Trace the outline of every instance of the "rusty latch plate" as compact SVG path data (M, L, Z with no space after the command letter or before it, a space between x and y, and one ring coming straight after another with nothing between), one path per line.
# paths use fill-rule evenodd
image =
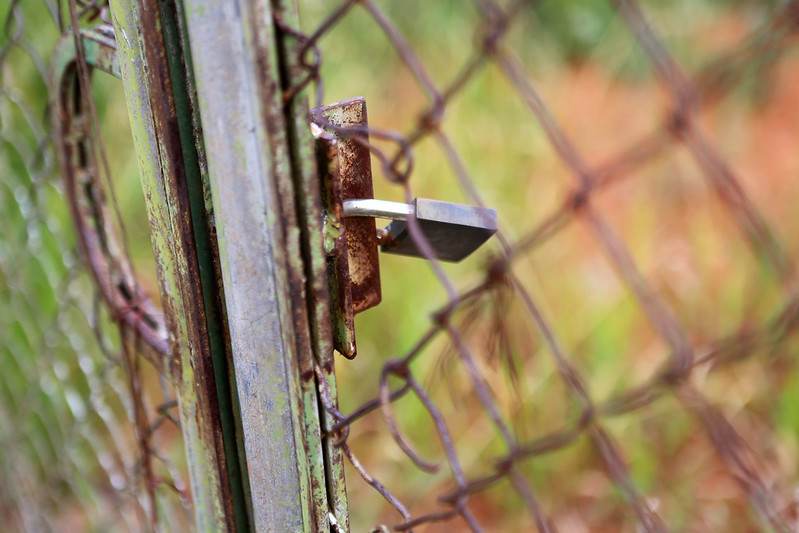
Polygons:
M342 201L350 199L374 199L370 153L368 145L366 101L361 96L312 110L312 117L322 131L318 136L317 152L323 183L323 198L326 217L325 245L328 256L328 276L330 289L335 349L345 356L352 359L356 355L354 315L379 304L382 298L381 292L376 224L374 218L342 216Z

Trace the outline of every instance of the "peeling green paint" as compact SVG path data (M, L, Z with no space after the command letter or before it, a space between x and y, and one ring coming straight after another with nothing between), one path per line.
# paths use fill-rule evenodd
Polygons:
M189 201L186 195L183 154L179 143L174 142L178 133L170 122L170 111L174 109L174 96L170 91L169 80L160 79L158 84L153 84L153 77L166 70L163 29L155 2L147 0L111 0L110 4L117 44L120 71L128 105L131 128L136 149L149 220L165 314L170 333L172 349L171 374L178 392L184 441L188 461L196 526L199 531L221 531L229 529L234 522L230 505L228 473L224 447L218 435L219 416L212 370L207 359L210 348L202 294L198 293L199 277L191 220L186 219Z
M175 104L175 111L180 131L181 148L183 155L195 243L195 248L199 269L210 351L213 361L217 397L233 514L237 530L245 531L249 529L248 510L250 506L248 486L242 472L247 470L245 457L240 457L237 442L237 426L241 423L233 403L237 397L234 380L229 376L228 359L229 344L225 342L223 301L220 297L221 286L217 282L217 274L214 267L215 248L207 221L209 213L212 209L209 189L203 185L208 181L207 169L202 167L200 154L204 149L199 123L193 121L190 94L192 90L191 58L184 53L188 43L183 43L179 26L179 11L173 2L159 0Z
M324 470L319 442L319 422L305 418L305 407L312 398L315 403L315 390L300 379L312 349L302 344L308 337L301 235L293 213L294 190L282 108L277 87L276 57L270 5L267 0L188 0L185 10L208 163L209 179L225 295L252 501L252 523L256 529L268 531L310 531L327 529L325 508L314 506L312 493L324 495ZM306 437L316 432L316 446L307 446Z
M333 422L321 406L313 367L321 366L334 401L336 392L324 252L342 231L338 220L323 221L313 144L302 99L284 107L281 94L298 72L288 48L296 45L292 37L277 34L271 20L274 8L286 22L296 23L296 6L291 2L260 0L110 0L120 58L117 68L124 84L139 161L162 294L173 347L172 374L177 383L198 531L249 529L284 531L329 531L328 514L333 511L340 526L349 529L341 452L321 432ZM165 66L171 90L161 96L174 114L174 130L164 129L164 117L153 110L152 68ZM142 8L160 10L161 17L142 29ZM154 52L148 39L164 39L165 46ZM221 72L226 66L238 79L228 79ZM217 264L214 236L219 235ZM180 63L181 50L192 49ZM217 308L224 297L225 309Z
M335 240L342 235L343 227L343 223L328 213L324 214L323 229L323 234L324 250L326 254L331 254L335 249Z

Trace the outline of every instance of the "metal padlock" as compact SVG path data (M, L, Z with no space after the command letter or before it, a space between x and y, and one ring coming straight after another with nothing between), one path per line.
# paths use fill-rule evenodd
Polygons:
M363 217L384 218L392 220L380 241L382 252L418 257L424 257L417 241L412 238L408 225L408 218L415 217L423 235L430 245L435 258L446 261L459 262L477 249L497 231L497 215L494 209L471 206L436 200L417 198L410 204L370 199L344 200L343 205L343 217Z
M479 247L497 231L497 215L495 210L420 198L409 204L373 199L371 160L368 142L366 105L363 98L355 98L312 110L313 130L318 141L317 155L322 183L322 200L325 213L325 238L334 344L337 351L350 359L356 355L354 328L354 315L379 304L382 298L380 285L378 245L384 252L419 257L432 256L443 261L460 261ZM384 229L377 230L374 218L385 218L393 221ZM424 254L418 246L423 240L430 244L430 254ZM421 234L413 237L412 221L418 224Z

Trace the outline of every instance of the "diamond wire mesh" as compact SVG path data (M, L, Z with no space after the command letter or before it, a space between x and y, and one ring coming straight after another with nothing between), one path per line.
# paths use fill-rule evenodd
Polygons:
M186 530L191 522L186 470L174 391L146 362L142 363L132 350L124 348L114 319L104 307L77 252L73 227L55 160L48 117L48 65L54 45L67 26L69 3L14 1L0 3L3 29L0 39L0 167L4 173L0 183L0 377L0 509L5 531L51 531ZM77 2L84 22L92 24L102 12L104 2ZM114 146L124 145L125 134L115 130ZM111 89L121 92L121 83Z
M310 85L314 107L364 93L370 108L370 151L384 179L375 185L379 197L409 201L416 195L497 207L501 227L492 249L457 266L382 258L384 303L358 318L359 359L338 364L340 406L324 405L338 422L329 432L350 460L349 491L355 531L376 524L399 531L489 530L592 531L791 531L796 529L796 364L793 354L798 311L794 260L797 132L791 78L798 2L712 6L699 2L668 7L630 0L567 3L526 1L404 2L350 0L332 6L300 1L302 32L276 24L300 38L296 53L309 74L296 88ZM584 40L581 52L558 63L556 45L535 45L565 26L577 37L590 33L595 14L605 16L597 38ZM411 221L410 231L422 250L424 238ZM317 118L325 128L345 137L349 133Z

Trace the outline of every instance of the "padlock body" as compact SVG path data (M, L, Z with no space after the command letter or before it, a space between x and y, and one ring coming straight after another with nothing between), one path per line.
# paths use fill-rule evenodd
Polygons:
M477 207L417 197L414 201L414 211L423 235L430 244L435 258L445 261L458 262L473 252L497 231L497 215L495 209ZM382 248L383 252L419 257L424 257L417 243L411 235L407 221L397 220L391 222L387 228L389 236Z

